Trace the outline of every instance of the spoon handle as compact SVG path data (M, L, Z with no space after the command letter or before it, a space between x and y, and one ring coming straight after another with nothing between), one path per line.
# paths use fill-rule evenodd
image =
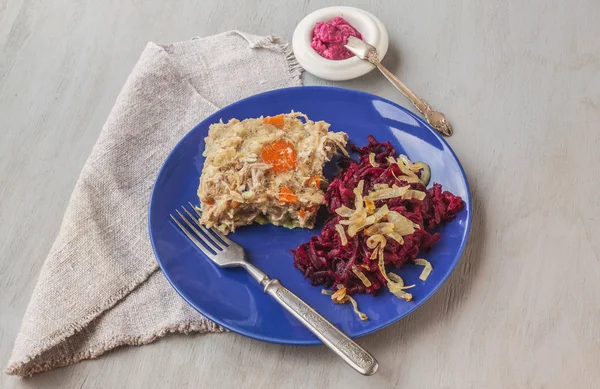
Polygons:
M376 66L381 72L405 97L409 99L418 111L421 112L427 121L432 127L445 136L451 136L453 133L452 127L443 113L433 110L426 101L419 97L413 92L398 78L380 63L378 59L370 57L368 60Z

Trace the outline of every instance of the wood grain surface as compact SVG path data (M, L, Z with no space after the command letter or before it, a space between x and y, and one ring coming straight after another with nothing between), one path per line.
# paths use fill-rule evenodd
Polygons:
M421 308L395 325L359 340L382 364L374 377L360 377L324 347L286 347L254 341L234 334L172 335L146 346L122 348L100 358L25 379L0 375L0 388L413 388L598 388L600 383L600 129L600 2L593 0L570 2L554 0L448 1L418 0L348 1L344 5L359 6L377 15L388 28L391 47L384 64L450 119L456 131L450 142L466 169L474 200L474 222L470 242L460 265L440 291ZM298 21L307 13L330 4L326 1L117 1L46 1L0 0L0 362L5 365L43 261L57 232L73 186L120 89L147 41L166 43L236 29L262 35L276 33L289 40ZM410 108L410 104L381 76L373 72L359 79L341 83L328 83L305 74L305 84L331 84L376 93Z

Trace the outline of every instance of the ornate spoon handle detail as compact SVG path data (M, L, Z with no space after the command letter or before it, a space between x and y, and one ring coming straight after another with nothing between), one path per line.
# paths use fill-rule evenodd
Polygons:
M404 96L408 98L418 111L421 112L427 121L432 127L445 136L451 136L453 132L452 128L445 115L440 112L433 110L426 101L419 97L413 92L399 79L380 63L379 59L376 52L374 51L368 53L366 59L378 68L381 72Z
M289 312L299 320L326 345L342 358L346 362L357 371L364 375L371 375L375 373L378 367L378 363L373 356L352 340L302 300L286 288L276 279L271 279L263 283L265 292L270 295Z

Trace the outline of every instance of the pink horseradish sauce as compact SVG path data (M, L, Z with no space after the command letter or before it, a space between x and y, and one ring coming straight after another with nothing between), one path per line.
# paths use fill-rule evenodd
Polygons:
M347 43L348 37L353 36L362 40L362 35L342 17L336 17L327 22L318 22L314 27L311 47L321 56L327 59L336 60L341 60L350 58L354 55L343 46Z

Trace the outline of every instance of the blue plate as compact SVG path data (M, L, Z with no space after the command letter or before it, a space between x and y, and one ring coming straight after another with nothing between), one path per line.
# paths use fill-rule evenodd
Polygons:
M244 99L220 110L193 128L171 152L158 175L150 201L149 218L150 238L159 264L170 283L187 302L208 318L230 330L260 340L284 344L304 345L319 344L319 340L273 300L241 269L219 269L196 248L170 220L169 215L178 207L189 202L198 203L196 192L204 160L201 154L210 124L235 118L243 119L301 110L314 121L323 120L331 123L331 130L346 132L352 141L359 145L367 144L367 134L374 134L379 141L390 140L398 151L408 155L411 160L424 161L431 166L432 182L439 182L448 190L464 199L466 206L453 221L439 228L442 238L425 257L432 263L434 270L425 282L418 279L422 266L409 265L397 270L407 284L417 284L411 291L414 296L414 302L399 300L387 291L376 296L366 295L355 296L361 310L369 316L368 322L359 320L349 304L334 305L328 296L321 294L321 287L312 286L293 265L292 250L320 231L303 229L289 230L282 227L254 225L240 229L229 236L246 249L249 259L273 278L278 278L286 286L351 337L366 335L391 324L408 314L426 301L445 281L459 260L468 238L472 211L471 199L466 176L454 152L439 135L418 117L393 102L368 93L331 87L296 87L267 92Z

